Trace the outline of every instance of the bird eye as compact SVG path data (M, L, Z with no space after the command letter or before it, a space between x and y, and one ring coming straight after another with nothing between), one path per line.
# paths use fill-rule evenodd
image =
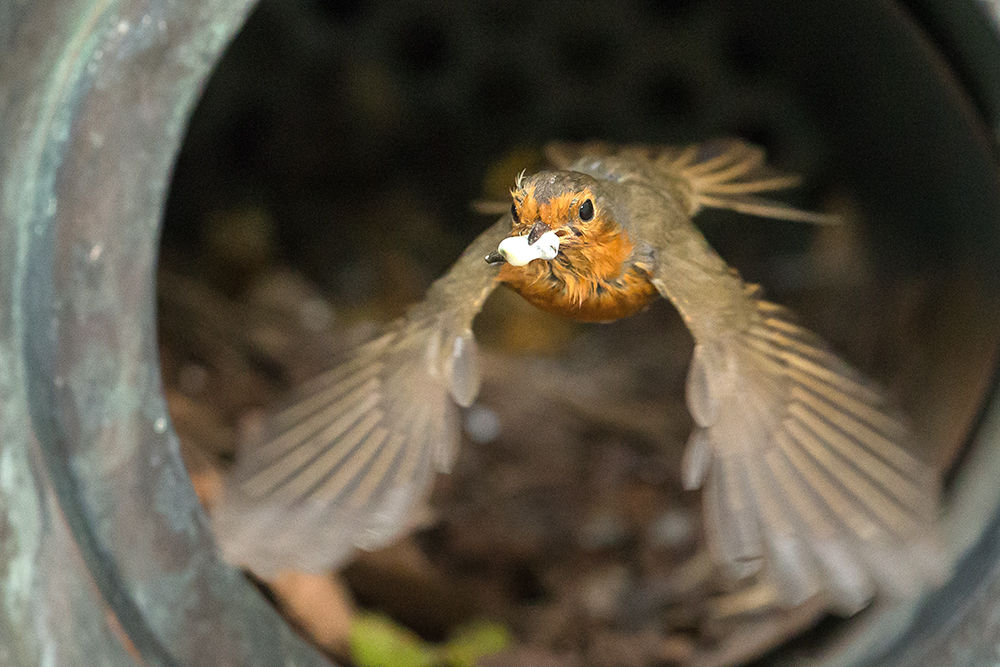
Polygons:
M591 199L587 199L580 205L578 213L580 220L586 222L592 220L594 216L594 206Z
M511 208L511 215L515 223L520 223L520 218L516 207L516 203L512 201Z

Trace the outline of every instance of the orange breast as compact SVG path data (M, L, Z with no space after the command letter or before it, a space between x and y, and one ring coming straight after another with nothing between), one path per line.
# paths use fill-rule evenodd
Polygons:
M645 308L658 293L643 271L635 267L630 267L613 278L603 278L591 273L581 273L558 262L535 260L526 267L517 268L506 265L500 270L500 279L518 292L521 296L541 310L580 321L595 322L610 322L633 314Z

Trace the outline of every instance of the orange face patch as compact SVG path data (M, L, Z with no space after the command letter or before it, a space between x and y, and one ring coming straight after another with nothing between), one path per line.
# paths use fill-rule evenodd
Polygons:
M577 218L579 205L588 199L593 201L594 197L590 190L586 189L579 192L567 192L540 204L536 198L534 185L529 185L522 189L511 191L520 222L513 223L513 234L524 234L534 222L540 221L555 229L565 225ZM595 215L594 220L582 224L591 224L599 218Z

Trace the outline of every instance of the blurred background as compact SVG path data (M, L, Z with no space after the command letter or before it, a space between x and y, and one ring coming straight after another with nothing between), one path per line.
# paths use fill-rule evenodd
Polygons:
M918 454L950 476L993 378L999 316L1000 268L988 255L997 246L1000 205L995 150L959 77L918 27L920 16L891 1L743 1L506 2L263 0L219 63L192 118L177 161L165 216L160 259L160 346L171 413L199 494L208 507L240 438L291 386L331 366L415 301L492 219L473 212L475 201L504 201L518 171L541 169L543 145L554 139L675 144L733 135L761 144L778 168L803 175L803 185L784 197L796 206L841 214L844 225L824 229L708 211L695 220L726 260L887 389L915 422ZM487 659L494 665L727 665L815 655L847 626L810 608L783 612L758 605L747 591L722 589L703 564L698 494L681 491L677 467L690 427L682 392L692 342L667 302L624 322L585 326L544 315L500 289L475 324L484 351L485 381L479 402L464 413L465 442L453 475L441 477L414 536L383 552L363 555L338 578L270 592L296 625L340 660L350 660L346 627L366 609L379 611L417 633L411 642L441 643L468 624L488 620L503 629L505 652ZM775 648L810 627L809 639Z

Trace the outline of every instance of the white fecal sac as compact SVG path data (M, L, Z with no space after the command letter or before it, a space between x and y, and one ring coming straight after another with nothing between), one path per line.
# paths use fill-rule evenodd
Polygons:
M510 265L517 266L523 266L535 259L552 260L557 255L560 241L558 236L552 230L541 235L534 244L528 245L528 235L509 237L500 242L497 250Z

